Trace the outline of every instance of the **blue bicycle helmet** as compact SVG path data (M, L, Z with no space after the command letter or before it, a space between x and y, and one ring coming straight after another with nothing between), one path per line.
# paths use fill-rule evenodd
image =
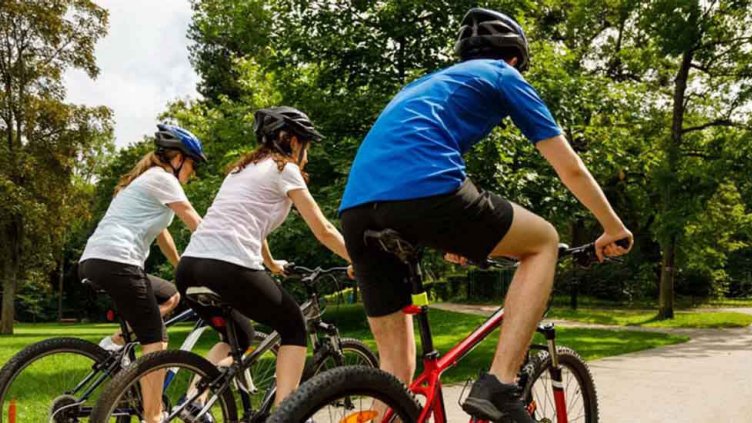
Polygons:
M164 124L157 124L158 130L155 134L157 149L158 151L167 149L178 150L198 163L202 163L208 161L203 151L201 141L194 135L190 132L177 126Z

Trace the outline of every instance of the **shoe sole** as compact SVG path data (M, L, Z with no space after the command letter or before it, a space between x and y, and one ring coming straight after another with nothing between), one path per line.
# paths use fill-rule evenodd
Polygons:
M505 414L496 408L490 401L486 400L469 397L462 405L463 410L472 416L481 419L493 421L499 421Z

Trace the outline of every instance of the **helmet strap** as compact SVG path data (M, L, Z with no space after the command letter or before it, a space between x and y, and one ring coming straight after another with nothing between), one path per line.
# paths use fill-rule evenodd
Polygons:
M177 168L173 166L171 161L168 161L168 165L169 164L173 171L174 176L179 180L179 176L182 169L184 165L186 160L183 156L180 164Z

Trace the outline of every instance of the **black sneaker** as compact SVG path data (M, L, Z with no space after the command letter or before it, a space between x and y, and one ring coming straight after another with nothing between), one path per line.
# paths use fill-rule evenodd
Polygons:
M476 418L496 422L502 421L513 423L535 423L526 409L521 399L519 387L515 384L503 384L493 375L484 372L473 385L470 394L462 405L464 411Z

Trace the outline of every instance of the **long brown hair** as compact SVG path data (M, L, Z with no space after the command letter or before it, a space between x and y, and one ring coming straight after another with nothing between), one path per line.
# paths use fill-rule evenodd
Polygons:
M167 164L165 160L169 161L181 153L175 150L166 150L160 155L152 151L143 156L131 170L121 177L116 186L113 194L116 195L123 189L139 176L153 167L158 166L166 169Z
M286 164L291 163L301 166L293 158L280 152L273 148L262 142L261 145L254 150L244 155L236 161L227 167L227 173L236 173L241 171L250 164L256 164L265 159L270 158L276 163L279 172L283 171ZM278 138L281 144L289 145L290 140L283 131L280 131ZM310 176L301 168L301 173L307 184ZM308 142L298 139L304 149L308 147Z

